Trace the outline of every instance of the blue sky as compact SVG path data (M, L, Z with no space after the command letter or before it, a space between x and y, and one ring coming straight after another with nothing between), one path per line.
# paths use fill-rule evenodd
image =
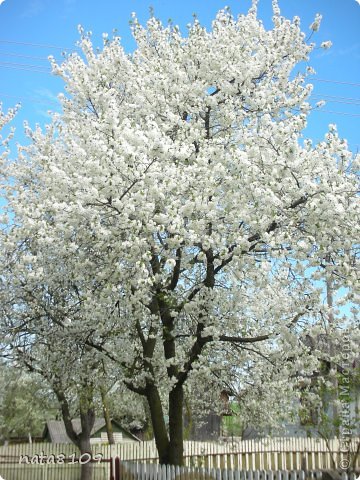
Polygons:
M48 110L57 110L56 95L63 90L62 81L50 75L47 55L53 55L60 60L62 50L73 51L78 38L77 25L82 24L86 30L91 30L94 35L94 43L101 44L101 34L117 29L127 52L134 48L128 24L131 12L135 11L143 23L148 18L150 5L154 8L156 16L166 22L169 18L185 30L185 25L192 20L192 14L196 12L201 22L208 26L218 10L228 4L234 14L246 12L251 0L184 0L180 1L158 0L103 0L99 2L84 0L0 0L0 100L6 108L20 101L23 105L14 123L17 129L16 139L23 143L22 123L26 118L33 127L37 123L43 125L49 122ZM314 103L322 97L329 102L323 109L312 113L306 135L316 140L321 139L329 123L336 123L341 136L347 138L352 151L360 150L360 51L360 4L355 0L279 0L281 11L286 17L301 16L303 30L307 33L317 11L323 15L322 28L313 38L318 44L329 39L334 43L331 51L315 50L310 63L318 73L314 78ZM268 26L271 16L271 0L260 0L260 15Z

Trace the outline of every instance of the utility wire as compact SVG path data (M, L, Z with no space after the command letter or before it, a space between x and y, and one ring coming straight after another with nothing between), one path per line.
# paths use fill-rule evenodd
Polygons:
M0 43L8 44L21 45L43 48L58 49L58 50L67 51L80 48L75 45L70 48L67 48L56 45L46 44L27 42L22 42L10 40L0 39ZM329 79L324 79L315 77L310 79L313 81L323 82L330 83L348 85L360 87L360 83L344 81L333 80Z
M18 67L4 66L0 64L0 68L8 68L17 70L30 72L41 73L49 74L52 72L43 70L37 69L29 69Z
M22 64L24 63L10 62L0 62L0 64L4 65L4 66L8 65L18 67L35 68L41 68L45 69L46 67L41 65L27 64L28 63Z
M354 113L342 112L332 111L321 109L315 109L311 111L313 112L317 112L328 113L338 115L343 115L347 116L360 117L360 114Z
M36 72L50 74L52 70L48 69L48 70L44 68L46 67L32 65L26 66L22 66L19 64L10 64L10 62L0 62L0 68L7 68L31 72Z
M327 103L336 103L352 105L356 106L360 106L360 102L356 103L357 102L349 102L341 100L331 99L324 98L324 101ZM320 100L318 99L323 98L323 96L316 96L315 100Z
M29 55L20 54L9 52L1 52L0 50L0 56L7 56L21 58L25 58L39 60L48 61L50 60L46 57L35 56Z
M28 42L23 42L8 40L0 39L0 43L8 44L21 45L37 47L44 48L56 49L64 51L71 50L75 48L78 49L76 45L71 48L67 48L49 44L34 43ZM310 80L314 81L330 83L360 87L360 83L355 82L341 81L328 79L324 79L315 77ZM33 57L29 56L29 58L35 58L37 57ZM19 57L23 55L18 55ZM17 56L15 53L14 56ZM36 58L41 59L39 57L38 57Z
M360 87L360 83L349 82L345 81L340 81L325 79L316 78L312 78L311 81L316 81L330 83L338 84L349 85L353 86Z
M0 97L12 98L16 99L20 101L23 100L31 102L46 104L50 104L59 106L59 103L56 102L51 100L45 99L47 100L42 100L38 98L26 96L20 96L5 94L1 92L0 93Z
M315 94L315 93L311 95L316 96L327 97L331 98L340 99L349 101L353 101L360 102L360 98L346 97L339 96L333 95L323 94L319 93Z
M24 71L40 73L51 74L51 70L46 68L42 65L26 64L13 62L0 62L0 68L7 68ZM346 97L340 97L332 95L313 94L312 97L319 98L324 98L325 101L329 103L337 103L358 106L360 105L360 99L356 98ZM343 115L356 117L360 117L360 114L347 112L339 112L320 109L315 111L320 111L325 113L329 113L337 115ZM348 84L346 85L360 86L360 84L355 83L351 82L346 82L329 80L321 79L315 79L315 80L333 83ZM36 57L9 53L8 55L12 56L17 56L27 58L46 59L43 57ZM3 94L3 96L8 96L10 95ZM41 45L39 44L30 44L33 45ZM4 42L2 39L0 42ZM25 43L24 41L19 43ZM34 99L31 101L35 101Z
M74 45L71 49L63 47L53 45L36 43L24 42L14 41L10 40L6 40L0 39L0 43L11 44L21 45L37 47L44 48L58 49L64 51L68 50L72 50L74 48L79 48Z

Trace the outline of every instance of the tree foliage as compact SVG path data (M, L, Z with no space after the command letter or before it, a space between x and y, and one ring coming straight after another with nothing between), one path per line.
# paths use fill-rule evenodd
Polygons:
M6 364L2 364L0 372L0 422L1 426L0 433L0 441L7 440L12 437L26 437L42 436L46 420L55 418L58 411L58 404L53 394L47 385L43 382L41 378L32 376Z

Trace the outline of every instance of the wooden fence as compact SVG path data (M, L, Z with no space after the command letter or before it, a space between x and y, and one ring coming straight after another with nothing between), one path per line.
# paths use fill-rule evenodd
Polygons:
M323 472L319 471L268 471L264 470L246 471L222 469L211 469L191 467L176 467L168 465L150 464L123 462L120 466L118 474L113 480L216 480L323 480ZM338 478L342 480L356 480L355 473L348 475L345 471Z
M246 441L220 442L185 442L184 448L185 454L185 467L228 470L232 471L271 470L319 470L339 467L341 460L348 458L351 463L359 446L360 438L353 439L347 444L348 452L340 453L341 445L338 439L331 440L328 444L322 439L275 438ZM0 475L7 480L77 480L80 469L79 461L88 461L88 457L81 459L75 446L67 444L35 443L0 447ZM150 464L158 464L158 459L155 443L152 441L136 443L132 442L113 445L99 444L93 445L94 471L94 480L104 480L108 478L109 466L109 459L119 457L122 462L130 460ZM360 460L358 455L355 464L356 469L360 469Z

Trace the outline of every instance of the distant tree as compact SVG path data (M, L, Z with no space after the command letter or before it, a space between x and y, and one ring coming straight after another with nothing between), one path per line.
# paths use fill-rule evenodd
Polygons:
M122 368L119 378L129 390L147 399L160 462L180 465L183 461L183 398L192 381L202 382L202 392L221 365L223 373L234 369L256 385L260 378L247 377L247 372L261 371L264 379L286 384L288 390L318 366L318 360L300 340L305 332L322 331L323 286L329 273L334 277L334 291L345 288L349 299L356 286L355 264L359 233L357 163L333 124L319 145L301 137L311 107L308 101L312 87L306 83L306 74L294 72L298 63L304 64L314 46L305 44L298 17L290 21L281 16L277 1L273 0L273 28L267 31L256 13L256 0L247 14L234 18L227 9L219 12L209 32L195 19L184 37L175 25L165 26L152 16L144 29L134 16L132 27L137 46L132 54L125 54L118 39L105 39L103 51L94 52L89 34L81 32L82 55L71 54L61 66L53 62L53 71L66 81L66 95L61 96L63 111L42 134L40 128L28 130L32 145L20 150L18 161L9 167L8 204L13 221L3 243L14 252L14 268L25 273L30 284L65 285L65 306L79 291L79 302L70 301L73 313L69 339L77 332L84 343ZM67 315L57 317L64 332ZM317 16L311 28L317 31L321 17ZM274 365L285 365L274 378Z
M99 386L97 377L102 370L102 362L97 352L83 342L82 336L78 332L75 320L85 320L82 310L78 308L75 317L74 308L74 298L60 279L65 267L58 263L57 280L52 277L52 283L46 281L45 274L42 279L34 275L34 269L28 264L26 259L34 255L35 242L29 237L22 244L18 243L14 249L8 248L6 233L0 237L1 243L0 308L0 342L3 346L3 354L21 369L43 379L57 400L68 438L78 447L80 454L92 454L90 439L99 403ZM86 462L81 464L81 480L91 479L92 463ZM76 431L72 421L76 417L80 417L81 431ZM56 257L52 256L48 260L54 269ZM37 256L43 258L47 253L44 248ZM80 299L75 292L76 302Z
M2 441L7 440L12 437L27 437L31 441L31 437L40 437L43 433L44 427L47 420L56 418L59 408L59 406L53 393L40 377L30 375L6 363L2 363L0 371L0 438Z

